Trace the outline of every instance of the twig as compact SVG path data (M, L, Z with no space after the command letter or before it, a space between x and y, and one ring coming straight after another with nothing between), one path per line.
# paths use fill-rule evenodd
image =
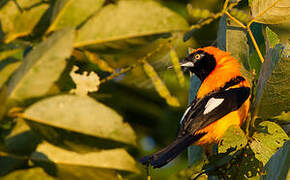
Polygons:
M254 20L253 18L252 20L248 22L246 26L244 24L234 17L227 11L223 12L231 19L243 28L246 29L253 43L255 48L262 63L264 62L264 59L260 50L254 37L250 28L251 24L255 21Z
M122 68L117 72L113 73L107 77L101 80L100 82L101 84L113 79L121 75L130 71L135 68L139 65L144 63L145 60L149 58L154 54L160 51L161 49L161 48L165 47L169 47L168 44L169 43L171 42L171 38L168 42L160 44L157 48L150 52L146 54L147 55L137 61L137 63L127 67Z
M228 10L230 10L240 2L240 0L238 0L234 3L232 3L229 5L228 6L229 0L226 0L226 2L224 4L222 11L215 14L213 14L208 18L203 21L201 21L201 22L191 26L190 29L191 30L195 29L199 29L205 25L209 24L213 21L219 18Z

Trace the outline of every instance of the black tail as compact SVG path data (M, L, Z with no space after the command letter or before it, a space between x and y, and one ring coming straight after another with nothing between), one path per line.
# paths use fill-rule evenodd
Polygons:
M189 146L191 145L196 141L201 138L204 134L200 134L196 135L186 135L180 138L178 138L172 143L166 147L159 151L149 156L146 156L140 159L139 162L140 162L144 165L149 165L150 163L153 167L154 168L159 168L165 165L171 161L181 153Z

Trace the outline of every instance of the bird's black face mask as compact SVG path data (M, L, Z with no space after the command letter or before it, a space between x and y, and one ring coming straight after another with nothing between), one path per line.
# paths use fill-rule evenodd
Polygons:
M216 65L216 62L214 56L205 52L201 50L198 51L193 53L192 53L180 62L180 65L183 71L188 71L195 74L198 78L202 81L213 71Z

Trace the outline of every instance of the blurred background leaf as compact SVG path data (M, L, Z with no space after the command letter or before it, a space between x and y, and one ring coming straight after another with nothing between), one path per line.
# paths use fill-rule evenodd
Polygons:
M32 32L36 24L37 24L41 17L48 8L48 4L44 4L42 0L22 0L20 1L8 1L1 9L0 13L0 17L2 24L2 31L3 31L5 35L3 39L6 43L10 42L15 39L19 37L25 36Z
M58 79L60 75L63 71L66 65L65 59L69 57L72 50L72 46L74 38L74 31L71 29L64 29L54 34L44 41L37 46L26 56L22 63L17 70L10 79L8 83L8 99L7 106L10 107L14 105L22 102L28 99L40 97L46 95L49 91L54 82Z

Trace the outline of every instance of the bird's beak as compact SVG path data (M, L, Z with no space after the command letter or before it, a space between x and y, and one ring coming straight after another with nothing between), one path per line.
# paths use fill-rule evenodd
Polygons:
M187 69L193 67L194 67L194 63L185 59L181 61L180 60L180 65L183 71L189 70ZM167 67L170 69L171 69L174 67L172 66Z

